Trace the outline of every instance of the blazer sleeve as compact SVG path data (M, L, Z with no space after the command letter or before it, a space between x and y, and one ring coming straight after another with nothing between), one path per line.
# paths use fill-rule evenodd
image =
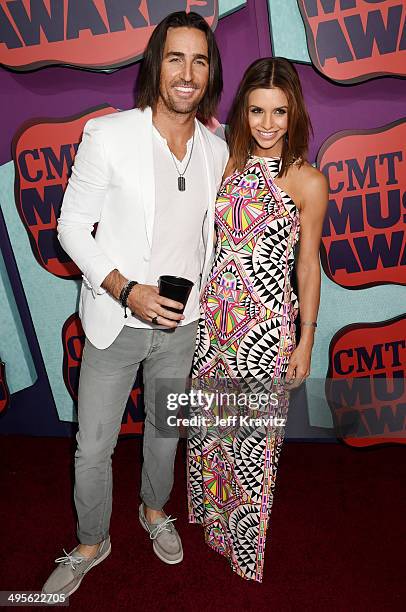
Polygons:
M99 222L106 193L109 183L109 170L102 138L102 131L99 126L97 120L91 119L85 124L82 141L79 146L63 201L60 215L57 226L58 238L63 248L83 273L84 283L92 290L93 296L106 292L100 285L106 277L116 266L102 251L92 235L95 223Z
M224 174L224 172L228 162L229 158L229 151L228 146L224 141L222 160L222 177Z
M218 139L220 140L219 144L218 153L219 166L221 169L220 179L217 183L216 187L218 192L222 183L224 173L229 157L229 151L228 146L225 141Z

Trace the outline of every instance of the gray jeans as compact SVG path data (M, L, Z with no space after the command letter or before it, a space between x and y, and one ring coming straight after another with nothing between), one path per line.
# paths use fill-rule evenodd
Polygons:
M146 505L154 509L161 509L168 500L173 484L173 469L178 439L176 428L167 424L166 401L161 397L156 401L157 395L162 396L162 392L182 393L191 367L197 329L197 321L172 331L140 329L125 326L111 346L102 350L95 347L86 339L82 360L79 388L78 407L79 429L77 435L77 449L75 455L75 480L74 497L78 517L77 534L80 542L89 545L98 543L108 536L112 504L112 455L117 442L124 410L140 364L143 363L145 418L141 496Z

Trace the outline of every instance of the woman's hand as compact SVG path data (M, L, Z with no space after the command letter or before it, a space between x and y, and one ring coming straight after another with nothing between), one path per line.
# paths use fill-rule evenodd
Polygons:
M288 368L285 379L289 390L300 386L302 383L310 374L311 356L312 346L299 343L296 349L292 353L290 359Z

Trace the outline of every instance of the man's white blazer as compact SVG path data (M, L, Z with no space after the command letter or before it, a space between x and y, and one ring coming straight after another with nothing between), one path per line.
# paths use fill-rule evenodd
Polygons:
M62 246L84 274L80 297L79 313L86 336L99 349L107 348L119 334L125 322L123 307L100 286L107 275L116 268L124 275L141 283L146 283L151 251L155 209L155 182L159 177L154 176L154 168L152 138L152 111L148 108L141 112L138 108L91 119L86 123L64 198L58 225L58 237ZM205 160L205 172L208 188L208 208L202 233L201 246L203 266L201 278L201 287L208 274L213 250L214 214L216 196L228 157L227 144L196 121L197 135L200 139ZM97 231L94 238L91 234L97 222ZM191 253L195 252L195 245L191 245Z

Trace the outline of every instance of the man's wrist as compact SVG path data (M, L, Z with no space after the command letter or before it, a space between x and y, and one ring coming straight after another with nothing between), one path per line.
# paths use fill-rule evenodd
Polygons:
M120 293L119 300L121 304L124 309L124 317L127 318L127 313L128 299L130 294L133 289L138 283L138 282L134 280L130 280L125 284Z
M101 286L114 298L119 301L120 294L123 288L127 283L128 279L121 274L118 269L113 269L104 280Z

